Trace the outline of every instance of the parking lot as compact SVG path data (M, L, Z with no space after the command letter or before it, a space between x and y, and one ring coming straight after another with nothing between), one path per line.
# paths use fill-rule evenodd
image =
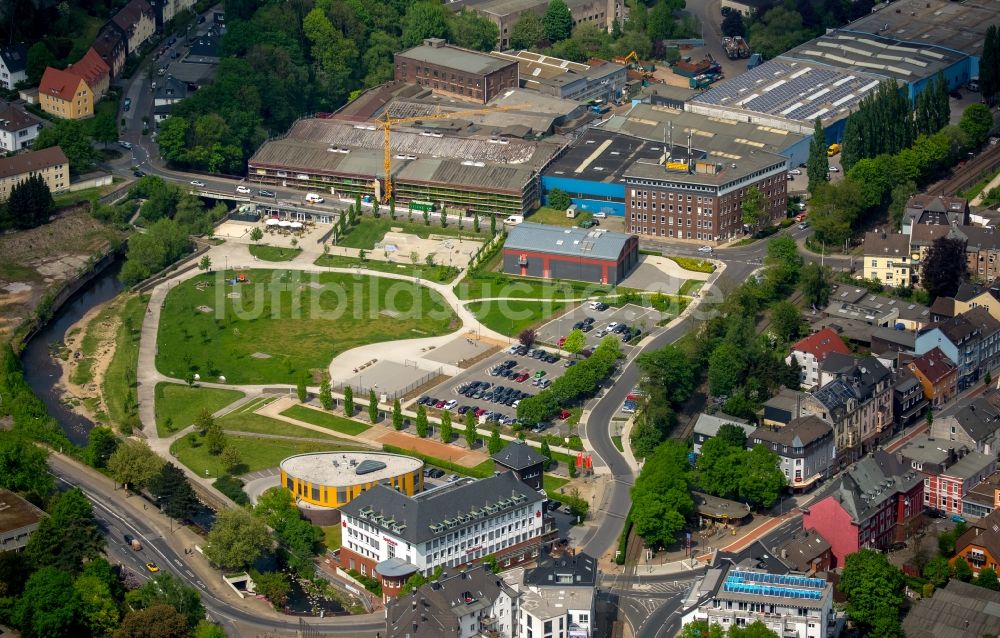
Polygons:
M532 384L537 372L544 372L542 379L554 380L564 373L567 359L563 357L552 363L522 355L514 354L504 350L487 358L429 391L425 396L442 401L455 400L456 404L451 411L455 422L464 422L464 414L459 414L459 409L463 406L491 411L513 419L517 414L514 406L488 400L481 397L477 399L459 394L458 389L463 386L478 382L491 384L485 391L491 391L497 387L512 388L534 396L543 388ZM514 379L489 375L489 370L507 361L515 362L510 369L527 375L527 378L519 382ZM409 407L416 409L416 402Z
M603 311L591 309L589 304L584 304L545 324L538 331L537 340L556 348L560 338L572 331L575 324L588 318L593 318L592 328L585 332L587 339L587 348L595 348L602 339L598 335L603 328L614 322L642 330L643 335L648 334L662 318L662 314L654 309L628 304L619 308L611 307ZM623 345L623 349L627 351L631 346Z

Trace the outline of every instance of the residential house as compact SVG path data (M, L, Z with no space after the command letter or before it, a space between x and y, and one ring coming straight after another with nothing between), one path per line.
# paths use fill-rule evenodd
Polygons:
M776 429L758 428L749 437L747 443L748 447L763 445L780 456L779 466L792 490L807 490L826 477L834 463L836 457L833 430L828 423L814 416L806 416L790 420L786 426Z
M894 327L883 327L868 327L870 334L870 348L873 355L890 358L898 352L911 353L915 345L915 332L907 330L901 330Z
M151 6L146 0L131 0L110 19L125 35L127 55L137 54L141 46L154 35L156 24L155 15Z
M801 414L801 404L804 393L799 391L787 388L780 388L778 394L764 402L763 407L762 421L763 427L778 427L783 426Z
M909 236L901 233L888 233L881 231L867 232L864 239L863 277L867 279L881 282L884 285L892 287L905 287L911 285L913 278L913 270L910 257Z
M923 434L909 442L896 454L924 477L923 501L926 508L949 514L962 515L964 497L968 492L996 470L996 458L963 447L957 448L949 442L931 438Z
M909 536L916 521L923 511L923 480L918 472L883 450L876 450L857 461L821 490L815 499L803 509L803 529L818 531L830 544L836 567L842 567L847 556L863 548L886 550L894 543Z
M705 442L716 436L720 428L727 424L734 425L742 429L748 437L757 427L750 424L744 419L720 413L714 414L700 413L695 424L692 437L694 454L699 455Z
M987 352L995 352L996 331L1000 330L1000 323L990 317L987 309L979 308L964 314L957 315L951 319L931 325L918 332L914 349L917 354L923 354L936 347L941 349L950 360L958 365L957 386L959 391L966 389L977 381L984 370L981 358L984 336L983 332L984 328L989 332L988 336ZM991 368L994 362L984 362Z
M514 618L517 608L516 593L497 575L484 566L477 566L465 571L451 574L443 573L439 579L420 587L410 595L390 602L386 608L386 638L470 638L489 635L499 638L512 638L514 634Z
M825 572L830 570L833 563L833 557L830 544L817 530L801 530L781 545L770 550L790 570L811 576L819 572Z
M961 314L978 307L985 307L994 319L1000 320L1000 279L994 279L990 284L986 285L974 282L962 282L954 298L953 315Z
M936 323L953 317L957 314L955 308L955 302L954 298L946 297L937 297L931 306L931 322Z
M916 194L909 199L905 205L901 226L904 234L909 235L914 227L918 225L961 226L968 224L968 200L963 198L924 194Z
M17 84L26 80L27 49L23 43L8 47L0 47L0 87L9 90L14 90Z
M966 531L956 539L956 554L951 563L960 557L966 560L972 569L973 573L978 575L980 568L989 567L996 571L1000 571L1000 509L985 517L971 523Z
M910 242L911 260L915 265L915 274L920 275L919 268L931 247L938 239L946 237L956 239L965 243L966 237L957 226L922 224L914 227L910 234Z
M969 490L963 501L963 517L970 519L985 517L1000 508L1000 471L994 473Z
M553 520L543 513L544 496L524 483L513 472L503 472L481 480L461 479L435 489L409 496L384 485L376 485L341 507L342 543L337 560L344 570L357 570L364 575L376 573L376 564L394 557L402 558L427 576L438 566L448 569L477 562L487 556L494 556L501 566L506 567L536 558L543 544L557 534Z
M927 411L929 402L925 396L921 380L907 367L902 367L896 374L893 384L893 432L897 433L919 421Z
M48 67L43 74L39 89L39 99L42 110L54 116L65 119L81 119L91 117L94 112L94 94L85 81L71 72Z
M110 67L92 46L83 57L66 69L70 73L82 79L88 86L92 92L94 101L99 101L106 93L110 84Z
M912 359L906 364L908 368L920 382L924 396L932 406L938 407L951 400L957 392L958 369L955 364L939 347L935 346L923 354Z
M682 618L682 624L701 621L720 626L725 633L730 627L743 627L759 621L778 636L800 636L806 638L826 638L831 635L836 624L833 606L833 585L824 579L789 574L780 576L765 571L722 563L721 568L709 570L697 580L687 599L692 604L681 607L687 611Z
M558 557L545 557L540 560L537 567L505 571L504 578L508 585L518 592L517 627L516 636L550 636L554 638L590 638L596 634L596 590L598 569L597 560L584 553L565 553Z
M966 252L968 272L969 276L980 281L992 281L1000 275L1000 233L994 228L988 227L965 226L960 229L962 234L967 238L966 245Z
M188 94L188 87L187 83L176 78L171 75L157 82L154 91L154 117L156 122L160 122L167 118L172 110L172 106L178 102L186 98Z
M0 552L15 551L23 550L30 538L46 515L40 509L11 491L0 489Z
M950 638L981 637L995 634L1000 624L1000 593L957 580L952 578L943 589L936 590L930 598L918 597L909 604L909 610L903 619L902 634L909 638Z
M937 419L931 424L930 435L934 440L951 442L957 447L963 447L996 457L1000 454L1000 411L991 399L996 399L996 392L990 397L982 396L965 401L953 414Z
M12 190L17 184L34 175L41 175L52 193L66 191L69 187L69 171L68 160L60 147L50 147L42 150L25 152L10 157L0 158L0 201L5 201L9 196Z
M892 327L904 330L919 330L930 323L930 309L925 306L886 296L874 294L863 288L848 286L839 286L832 291L829 304L823 311L824 315L835 321L854 321L864 325L875 327ZM869 329L864 330L870 334Z
M994 371L1000 363L1000 320L996 319L986 306L978 306L967 311L962 315L977 327L980 335L977 354L979 363L979 373L981 377L986 376Z
M850 351L841 338L832 329L826 328L815 333L792 345L790 354L785 360L786 364L791 364L793 357L800 367L801 384L803 389L809 389L819 384L819 364L831 353L838 353L849 356Z
M855 460L874 447L892 431L892 373L873 356L854 359L835 353L826 358L821 369L819 389L802 396L800 416L812 413L833 427L837 457L840 465L845 465ZM823 368L829 368L825 373Z
M196 0L149 0L154 12L155 22L155 27L157 31L162 31L164 25L171 20L182 11L190 9L194 6Z
M25 110L22 106L0 100L0 151L5 153L18 151L29 148L37 137L41 127L41 120Z
M511 471L523 482L536 490L542 489L542 476L547 459L523 441L514 441L509 443L502 449L491 457L494 462L495 469L500 472Z
M118 77L122 71L127 55L127 38L125 34L113 21L109 21L101 27L91 46L109 67L112 79Z

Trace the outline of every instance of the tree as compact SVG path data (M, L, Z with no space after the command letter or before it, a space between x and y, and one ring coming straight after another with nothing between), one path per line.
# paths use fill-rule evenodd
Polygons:
M392 415L392 422L393 428L397 431L402 431L404 422L403 416L399 399L394 399Z
M119 624L119 613L116 601L108 584L96 575L84 574L75 580L73 585L81 602L81 610L84 624L92 636L102 636L109 635Z
M150 493L160 501L165 513L172 518L179 520L188 520L199 512L201 508L200 503L183 471L171 462L164 464L157 474L150 481L148 487Z
M571 13L564 0L550 0L542 19L543 26L546 39L551 43L556 43L570 37L572 30L573 21Z
M534 345L537 335L535 330L529 328L521 331L518 336L519 343L526 348L530 348Z
M1000 581L998 581L997 573L993 568L984 566L980 570L978 575L975 580L975 584L978 586L995 591L1000 591Z
M488 19L467 8L463 7L460 11L451 16L449 24L450 41L455 45L469 49L487 52L492 51L496 46L499 35L499 30L495 23Z
M238 448L227 443L220 454L220 459L223 465L224 470L229 474L233 474L238 470L242 463L242 457Z
M974 576L971 568L968 563L963 557L960 556L955 558L952 567L952 571L955 578L964 582L970 582Z
M525 11L511 29L509 39L511 49L530 49L536 47L546 36L545 27L540 16L533 11Z
M378 419L378 400L374 389L370 389L368 399L368 413L371 423L376 423Z
M52 492L54 485L53 475L49 473L46 461L47 453L45 449L35 445L14 433L0 430L0 487L26 495L33 495L39 501L43 500Z
M352 417L354 413L353 391L351 386L345 386L344 391L344 412L347 417Z
M721 425L715 437L727 442L732 448L740 449L744 449L746 445L747 437L745 430L737 425L728 423Z
M190 634L190 627L185 617L177 610L167 604L158 604L147 608L129 612L123 620L121 626L113 633L113 638L187 638Z
M253 513L273 529L280 544L280 557L303 577L310 577L314 570L312 559L322 538L322 532L308 521L302 518L288 490L282 487L275 487L264 492L259 498Z
M737 36L746 36L746 27L741 13L737 11L730 11L725 17L722 22L721 28L724 36L732 37Z
M847 610L848 617L868 630L868 634L874 638L889 638L901 635L899 613L905 598L903 594L905 583L902 573L890 563L885 555L875 550L863 549L846 557L839 588L848 597Z
M814 262L809 262L803 267L800 276L800 284L802 288L805 300L815 307L822 307L826 305L828 301L831 288L828 271L820 265Z
M53 65L57 62L56 57L43 41L37 41L27 50L26 65L26 69L28 80L32 83L37 83L41 78L46 68Z
M720 624L715 623L711 624L707 621L701 620L697 620L683 626L677 638L726 638L725 633ZM740 15L734 11L729 14L735 14Z
M473 217L473 229L476 234L480 234L480 217L477 212Z
M742 223L750 228L753 233L759 230L763 223L767 221L764 217L764 202L762 193L756 186L752 186L747 191L746 195L740 204L742 215Z
M473 448L477 439L476 418L474 412L470 410L466 413L465 420L465 426L464 437L469 449Z
M199 270L206 271L210 271L212 262L210 258L207 254L201 258L198 264Z
M250 234L250 238L255 244L259 242L263 237L263 230L259 227L254 227Z
M950 579L950 567L946 558L939 555L929 560L924 567L922 573L923 577L935 585L936 588L944 587Z
M980 89L983 97L991 105L995 96L1000 89L1000 31L997 25L993 24L988 27L986 31L979 67L980 75L979 79ZM29 66L30 64L31 50L29 50Z
M282 610L286 605L288 600L288 596L291 591L291 583L287 575L282 572L268 572L264 573L256 572L252 575L256 586L256 592L268 599L271 603L275 610Z
M42 520L34 534L30 538L25 550L26 554L33 564L39 567L51 566L73 574L80 573L85 561L96 559L104 549L105 541L97 527L90 502L79 488L74 488L58 496L50 509L49 516Z
M766 624L759 620L757 620L743 627L736 625L729 628L728 634L728 638L780 638L775 632L768 628Z
M644 352L637 359L637 363L648 381L649 388L646 394L661 393L672 405L677 405L687 400L695 388L695 368L688 356L683 350L674 346L668 346L659 350Z
M77 174L87 172L94 163L98 161L99 156L86 132L84 123L78 120L60 120L49 124L40 130L32 148L38 150L55 146L59 146L66 156L72 173Z
M547 439L543 439L541 445L540 450L540 454L546 459L544 465L544 470L549 470L553 463L553 456Z
M449 13L442 3L436 2L423 1L410 5L401 21L401 43L404 48L412 47L422 43L425 38L447 38L449 33L448 17Z
M331 410L333 406L333 400L331 386L329 379L324 378L320 386L319 397L323 409L327 410Z
M126 439L108 459L107 467L113 479L122 484L126 490L130 488L139 489L146 485L160 470L163 461L156 453L151 450L145 441L133 439Z
M710 392L715 396L730 395L740 382L745 368L745 354L738 346L728 343L723 343L713 351L709 358L708 377Z
M777 500L787 483L786 479L779 466L780 459L777 454L762 445L756 445L751 450L739 452L745 460L741 463L742 471L739 487L739 494L747 503L765 508L771 507Z
M827 151L825 131L821 121L817 116L814 126L814 133L810 145L807 163L808 189L811 194L815 194L817 189L827 181L829 172L829 162Z
M305 376L301 375L298 379L296 385L296 390L298 401L303 404L308 399L307 380Z
M33 228L48 222L51 215L55 209L55 205L48 187L41 175L34 175L18 183L13 187L6 203L5 220L0 216L0 228L8 227L22 229Z
M25 638L74 638L83 632L85 628L81 625L83 605L70 574L51 566L45 566L34 573L28 580L23 594L13 608L13 620Z
M209 453L214 456L220 455L226 447L227 442L225 434L220 425L213 419L206 432L204 438L204 442Z
M567 192L557 188L555 188L547 192L546 198L547 204L550 208L558 210L565 210L569 208L571 204L571 199Z
M489 218L490 218L490 232L491 236L495 236L497 233L496 221L497 219L496 215L491 214Z
M571 355L577 355L586 345L586 335L581 329L573 329L566 337L563 343L562 348Z
M733 446L729 441L723 440L718 437L714 437L703 444L697 462L698 483L702 490L711 494L725 498L733 497L739 494L744 467L746 461L744 450Z
M126 594L126 604L134 609L141 609L153 607L157 605L166 605L178 611L186 620L189 627L197 625L205 616L205 611L197 590L184 584L179 578L168 572L161 571L154 576L152 580L146 582L139 588Z
M648 545L656 547L669 545L675 542L683 529L687 517L693 515L695 508L690 492L686 447L675 441L668 441L659 446L653 454L648 457L631 491L632 503L632 517L635 531Z
M754 22L750 28L749 39L755 51L761 53L765 59L771 59L808 40L813 36L813 32L803 25L802 17L795 7L775 6Z
M799 308L792 303L786 300L782 300L774 305L771 310L771 326L773 330L783 341L788 342L792 341L800 335L803 327L803 320Z
M500 435L498 427L494 426L492 429L490 438L488 444L488 451L491 456L501 451L504 445Z
M440 431L440 437L442 442L446 443L450 443L453 435L453 429L451 415L449 411L444 411L441 416Z
M227 638L225 632L220 625L215 624L203 619L201 619L195 629L193 636L196 638Z
M428 435L429 425L425 407L422 405L418 405L416 418L415 422L415 426L417 434L420 438L424 438Z
M262 553L271 547L271 537L266 525L245 509L237 508L223 511L219 513L213 526L206 539L205 555L214 563L227 570L244 569L253 564Z
M923 261L921 272L921 283L932 299L939 297L953 297L957 291L959 286L967 278L967 265L965 253L965 243L959 239L945 236L936 238Z
M959 127L967 137L970 146L974 148L980 147L986 140L993 125L993 121L991 111L986 105L979 103L975 103L968 106L963 114L959 123Z
M118 127L116 121L116 114L109 112L104 112L99 114L90 122L91 128L91 136L97 143L102 143L106 146L118 139Z

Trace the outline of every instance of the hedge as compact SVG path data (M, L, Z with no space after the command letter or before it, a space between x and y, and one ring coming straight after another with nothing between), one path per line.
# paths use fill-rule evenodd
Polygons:
M576 365L570 368L549 387L536 395L522 400L517 409L517 416L529 423L540 423L552 419L564 405L595 394L599 386L611 374L620 355L620 341L614 337L606 337L589 358L582 360Z
M628 541L633 527L633 522L631 517L632 511L631 506L625 518L624 526L620 536L618 546L618 551L615 558L616 565L625 565Z
M549 493L548 498L567 505L571 508L571 515L575 517L579 516L582 519L586 517L589 511L589 503L584 499L565 494Z

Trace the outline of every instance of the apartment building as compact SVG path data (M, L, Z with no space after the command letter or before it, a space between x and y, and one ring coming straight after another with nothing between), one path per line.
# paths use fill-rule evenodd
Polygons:
M8 47L0 47L0 87L9 90L13 90L18 83L27 80L26 70L27 62L27 48L22 43Z
M948 441L956 447L962 447L995 457L1000 455L1000 398L996 391L991 391L985 395L964 400L956 412L936 420L931 424L930 433L932 438L939 441Z
M921 381L909 368L904 366L897 370L893 384L893 434L898 433L917 422L923 418L930 404L924 393Z
M801 372L801 388L810 389L820 383L819 372L820 365L830 353L849 355L850 351L838 334L829 328L825 328L807 337L792 345L790 354L785 360L786 364L791 364L793 359L799 364Z
M778 455L780 468L786 479L790 488L794 490L807 490L828 475L835 462L836 455L833 431L828 423L814 416L807 416L790 420L787 425L776 429L759 428L750 435L747 442L748 447L763 445Z
M906 365L921 383L924 396L934 407L943 405L952 399L957 391L958 369L954 362L937 346L922 354L908 361Z
M419 85L462 100L486 104L506 91L518 88L518 65L515 61L501 59L479 52L450 45L438 38L428 38L420 45L394 55L395 81Z
M68 190L69 184L69 171L68 160L60 147L50 147L42 150L26 152L9 157L0 158L0 202L5 201L9 196L12 189L21 182L35 175L41 175L52 193Z
M48 67L43 74L39 88L39 99L42 110L56 117L67 119L81 119L93 116L94 112L95 96L92 90L82 78L69 71Z
M137 54L141 46L154 35L156 24L156 19L153 9L146 0L131 0L110 19L121 31L125 37L127 55Z
M1000 510L995 510L993 513L977 521L971 523L969 527L956 541L956 555L951 564L960 557L966 560L972 569L973 573L978 576L980 570L987 566L996 571L1000 571Z
M923 476L924 487L923 494L925 507L949 515L962 515L964 500L969 491L984 480L996 470L996 457L969 450L964 447L956 447L951 441L934 439L922 434L906 444L898 453L900 457Z
M914 265L911 260L909 236L901 233L889 233L882 231L867 232L864 239L863 277L867 279L881 282L884 286L895 287L903 287L910 286L915 278Z
M517 626L516 635L520 637L529 636L560 638L591 638L596 635L596 599L595 592L598 572L597 561L589 555L570 550L556 557L543 557L535 568L515 569L504 573L505 580L518 594Z
M963 198L924 194L915 194L905 204L901 226L903 234L910 235L915 226L962 226L967 224L969 215L968 200Z
M927 326L916 335L915 348L916 354L922 354L935 347L940 348L949 359L958 365L957 386L959 391L966 389L976 382L979 378L996 367L998 354L1000 354L1000 323L990 315L988 308L980 306L950 319Z

